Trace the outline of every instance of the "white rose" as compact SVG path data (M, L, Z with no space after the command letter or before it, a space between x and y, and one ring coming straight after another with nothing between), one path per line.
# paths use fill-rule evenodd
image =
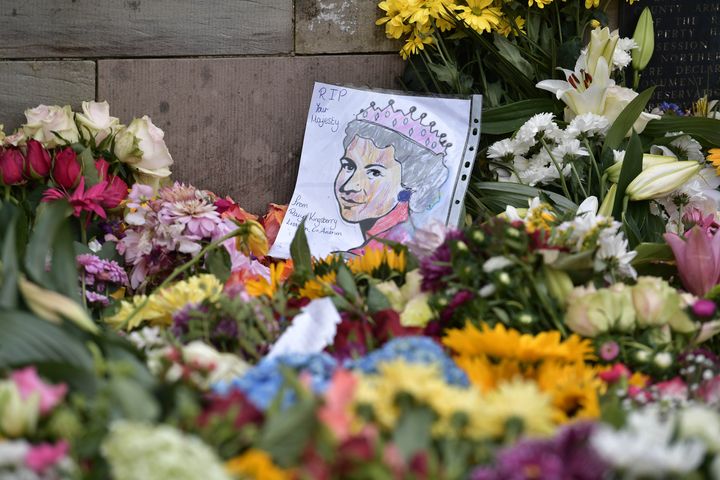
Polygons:
M139 148L139 140L135 135L124 126L118 126L114 140L114 154L121 162L131 164L141 161L142 152Z
M76 117L79 123L88 130L95 139L96 144L102 142L112 131L115 126L119 124L119 119L115 117L110 116L109 111L109 105L107 101L99 102L92 101L87 103L85 100L82 104L83 113L78 113Z
M79 138L78 132L70 106L63 106L65 107L41 105L25 111L27 122L22 128L27 137L39 141L47 148L53 148L66 142L73 143L77 142Z
M122 160L135 165L134 167L143 171L151 171L156 172L165 170L169 171L168 167L173 164L173 160L164 141L164 132L154 124L148 116L144 116L140 119L134 119L127 128L127 131L133 134L137 139L139 148L141 155L140 159L134 158L129 158Z

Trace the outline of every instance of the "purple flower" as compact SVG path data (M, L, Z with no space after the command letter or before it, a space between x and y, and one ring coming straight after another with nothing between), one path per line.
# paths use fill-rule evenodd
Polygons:
M76 257L76 261L85 284L85 293L87 300L91 303L95 303L105 306L109 305L109 299L106 294L110 285L117 287L126 287L129 283L128 276L124 269L116 262L111 260L105 260L91 254L81 254Z
M607 466L587 444L595 425L591 423L576 423L560 430L556 438L544 440L523 440L512 446L498 452L494 466L479 467L473 471L470 478L474 480L521 480L530 479L563 480L602 480L607 470Z
M694 303L692 307L693 313L697 316L701 318L710 318L714 316L716 312L717 308L715 302L710 300L704 299L700 299Z
M221 319L215 327L212 335L214 338L227 339L232 339L237 338L238 334L238 327L237 323L234 319L230 318L224 318L226 319Z
M422 276L422 282L421 287L423 291L437 292L443 289L446 283L446 277L450 276L453 272L452 259L451 243L457 240L464 240L464 235L459 231L451 231L447 233L445 240L435 251L432 255L426 257L421 260L420 269Z
M697 226L685 233L685 239L673 233L668 233L663 236L670 246L676 260L678 272L681 280L687 290L697 296L703 296L711 290L720 280L720 231L714 233Z
M603 343L600 347L600 357L605 361L609 362L613 360L617 357L620 352L619 345L614 341L608 341Z
M470 301L474 298L474 294L467 290L461 290L455 294L451 300L448 305L441 313L441 320L444 322L450 321L456 310L466 303Z

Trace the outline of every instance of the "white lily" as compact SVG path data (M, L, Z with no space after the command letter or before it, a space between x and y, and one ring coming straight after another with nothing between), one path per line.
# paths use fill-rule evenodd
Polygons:
M652 166L641 172L628 186L625 193L630 199L635 201L652 199L665 196L672 192L692 178L702 169L702 165L694 161L677 161L679 162L666 163Z

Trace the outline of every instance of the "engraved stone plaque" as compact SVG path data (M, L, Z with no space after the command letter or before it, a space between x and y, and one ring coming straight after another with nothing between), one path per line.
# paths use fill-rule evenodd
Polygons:
M653 85L658 85L651 106L655 106L662 102L673 102L684 108L689 108L692 102L706 94L711 99L720 99L720 0L643 0L631 6L621 1L620 17L621 35L632 36L639 16L645 6L649 7L653 15L655 27L655 53L649 65L642 73L640 90Z

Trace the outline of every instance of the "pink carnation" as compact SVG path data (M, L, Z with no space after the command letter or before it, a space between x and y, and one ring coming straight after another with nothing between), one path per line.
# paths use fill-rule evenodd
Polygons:
M66 456L70 447L67 442L63 440L54 444L44 443L32 446L26 455L25 459L25 463L27 467L36 473L42 474L48 469L54 466Z
M63 384L55 385L46 384L40 379L34 366L32 366L12 372L10 376L18 389L21 396L24 400L36 393L40 396L40 411L43 415L49 412L62 401L67 391L67 385Z

